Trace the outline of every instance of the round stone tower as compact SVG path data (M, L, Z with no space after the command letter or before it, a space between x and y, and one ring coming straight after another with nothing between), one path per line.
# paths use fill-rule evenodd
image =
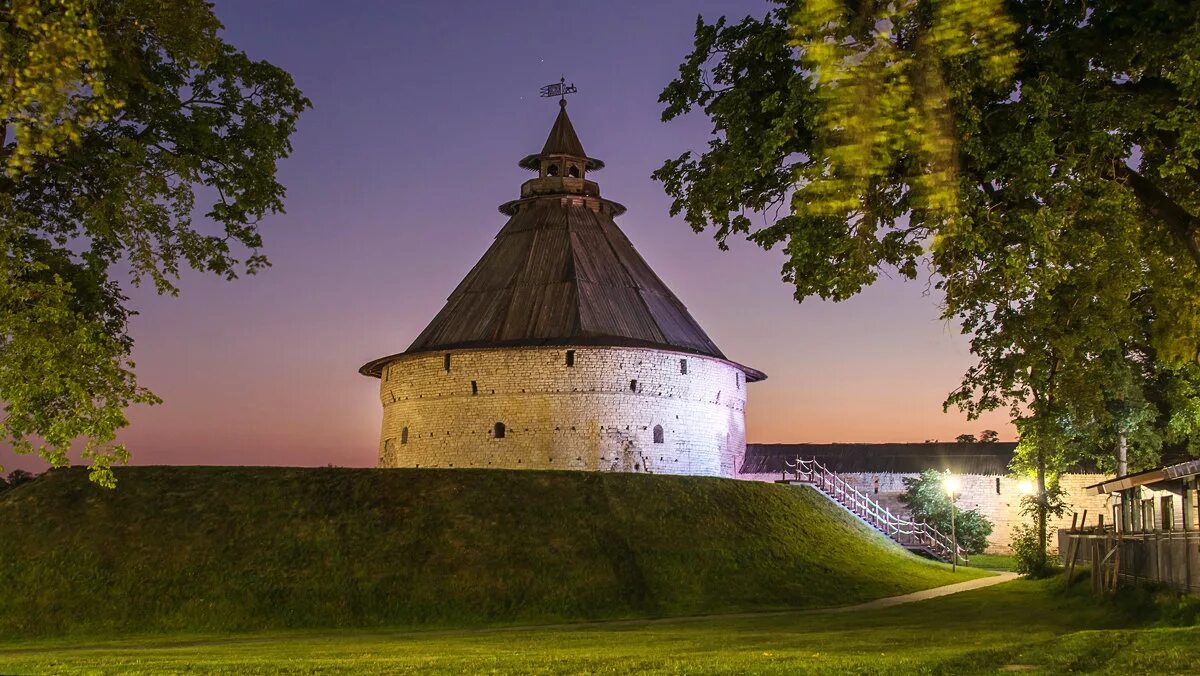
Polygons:
M521 185L521 198L499 207L509 219L485 254L453 292L444 307L406 351L370 361L359 372L380 379L383 414L379 467L509 468L642 472L734 477L745 451L744 412L747 383L765 379L764 373L727 360L675 296L653 272L613 220L626 208L602 197L590 175L604 164L586 155L563 103L542 152L522 159L518 165L539 174Z

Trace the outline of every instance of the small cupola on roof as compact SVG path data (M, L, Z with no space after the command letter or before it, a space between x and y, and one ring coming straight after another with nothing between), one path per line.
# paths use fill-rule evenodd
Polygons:
M549 135L540 153L527 156L519 162L519 166L538 172L541 178L561 176L583 179L587 171L597 171L605 165L601 161L588 157L566 111L566 100L560 100L560 110Z

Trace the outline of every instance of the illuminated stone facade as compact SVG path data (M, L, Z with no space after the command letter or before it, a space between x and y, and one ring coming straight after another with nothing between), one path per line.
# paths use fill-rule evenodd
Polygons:
M503 348L418 354L399 357L384 367L380 390L384 413L379 455L380 467L551 469L664 473L732 477L745 449L744 416L746 379L744 373L730 362L685 353L641 348L563 346L551 348Z

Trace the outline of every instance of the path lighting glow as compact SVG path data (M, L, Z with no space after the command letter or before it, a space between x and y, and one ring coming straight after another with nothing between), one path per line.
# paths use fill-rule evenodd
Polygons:
M946 492L951 495L958 493L961 487L961 482L956 476L947 476L943 482Z
M1023 479L1025 480L1021 480L1018 487L1020 492L1025 495L1032 495L1034 492L1034 486L1032 481L1028 479Z
M944 487L950 498L951 504L951 531L952 547L951 551L952 567L952 572L956 572L957 568L958 550L956 528L956 502L961 486L960 480L955 476L947 474L943 482Z

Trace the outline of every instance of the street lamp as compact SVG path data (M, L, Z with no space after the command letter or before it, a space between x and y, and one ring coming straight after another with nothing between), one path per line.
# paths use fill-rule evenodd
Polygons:
M951 503L952 559L952 572L956 572L957 564L957 557L956 516L956 502L957 496L961 488L961 482L957 477L948 474L945 478L943 484Z

